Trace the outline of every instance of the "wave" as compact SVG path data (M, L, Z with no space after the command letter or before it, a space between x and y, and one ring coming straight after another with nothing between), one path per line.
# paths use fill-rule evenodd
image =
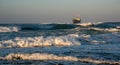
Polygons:
M110 32L116 32L120 31L120 29L118 28L104 28L106 29L102 28L95 28L91 27L93 28L89 28L87 29L97 31Z
M9 27L4 26L0 26L0 32L17 32L21 29L20 28L13 26L7 26Z
M50 30L65 29L74 29L78 27L80 28L84 27L89 28L93 27L91 28L98 28L94 30L99 30L97 29L101 30L104 29L108 31L118 31L116 30L120 29L120 22L104 22L92 23L88 22L88 23L73 24L10 24L2 25L1 23L0 28L0 32L15 32L27 30L34 30L32 31L37 30Z
M94 25L94 27L103 28L118 28L120 26L120 22L106 22L102 23Z
M50 30L63 29L70 29L75 28L75 25L71 24L39 24L39 25L27 26L29 25L23 26L22 25L21 30Z
M75 25L71 24L2 24L4 25L0 24L0 32L16 32L26 30L50 30L63 29L70 29L75 28Z
M28 54L18 53L14 54L16 53L12 53L8 54L8 55L4 57L0 57L1 60L54 60L61 61L59 60L66 61L76 61L80 62L89 63L102 64L109 64L120 65L120 62L111 61L101 60L97 60L90 58L79 58L72 56L58 56L53 54L41 53L36 53Z
M79 28L79 26L82 27L86 27L88 29L86 30L95 31L108 32L119 32L120 30L120 22L105 22L91 23L90 22L86 23L76 24Z
M84 23L76 24L77 26L86 27L91 27L104 28L119 28L120 26L120 22L99 22L95 23L87 22L89 23Z
M76 24L76 26L86 27L91 26L95 25L94 24L90 22L86 23L84 23Z
M80 42L75 38L78 38L72 35L67 35L65 36L57 36L59 37L53 36L45 37L41 36L37 37L26 37L20 38L22 37L17 37L13 39L8 40L4 40L0 41L0 48L7 48L18 47L22 47L20 48L25 47L38 47L53 46L69 46L76 45L80 45Z
M45 36L30 37L17 37L5 40L1 40L0 43L0 48L15 48L13 47L17 48L32 47L40 47L55 46L68 46L81 45L88 44L86 45L91 44L106 44L110 43L108 44L115 43L119 43L119 37L120 35L116 33L111 33L107 34L109 33L106 34L92 35L80 34L82 35L74 34L70 34L62 36L49 36L45 37L47 36L43 37Z
M107 34L102 34L96 35L92 35L80 34L82 35L74 34L70 34L62 36L51 36L43 37L45 36L30 37L16 37L12 39L4 40L0 41L0 48L15 48L13 47L18 48L23 48L28 47L26 48L31 47L40 47L55 46L70 46L81 45L88 44L86 45L91 44L103 44L118 43L119 41L118 42L119 37L119 33L118 35L115 33L111 33Z

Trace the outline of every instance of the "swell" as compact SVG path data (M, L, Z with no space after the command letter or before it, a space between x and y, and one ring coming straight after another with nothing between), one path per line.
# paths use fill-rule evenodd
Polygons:
M106 22L102 23L94 25L95 27L102 28L119 28L120 24L120 22Z
M75 28L75 25L69 24L40 24L42 25L34 26L30 26L32 27L26 26L21 27L21 30L50 30L63 29L70 29Z

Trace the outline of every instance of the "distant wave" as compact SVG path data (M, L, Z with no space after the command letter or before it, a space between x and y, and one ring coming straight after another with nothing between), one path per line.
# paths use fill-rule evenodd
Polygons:
M106 22L102 23L94 25L94 27L103 28L119 28L120 24L120 22Z
M105 61L101 60L97 60L90 58L79 58L72 56L59 56L52 54L43 53L39 53L25 54L20 53L16 54L13 53L9 54L8 55L4 57L0 57L0 60L32 60L30 61L35 60L54 60L61 61L59 60L68 61L76 61L80 62L89 63L102 64L109 64L116 65L120 65L120 62L114 62L116 61L112 62L114 61L109 61L103 60Z
M21 29L20 28L13 26L0 26L0 32L17 32Z
M88 22L88 23L73 24L12 24L14 25L10 24L5 24L7 25L3 24L5 25L0 24L0 32L15 32L29 30L34 30L32 31L37 30L50 30L65 29L73 29L77 27L81 27L80 28L84 27L88 28L93 27L93 29L98 30L99 28L99 31L103 29L109 31L114 31L112 30L117 31L119 28L120 30L120 22L106 22L102 23L104 22L92 23Z
M34 30L32 31L37 30L50 30L63 29L70 29L75 28L75 25L71 24L12 24L14 25L10 24L6 24L2 25L1 23L0 28L0 32L14 32L23 31L27 30L25 31L30 30Z
M120 22L104 22L92 23L88 22L90 23L86 23L76 24L78 28L79 27L85 27L87 30L94 31L109 32L119 32L120 30Z
M25 26L21 27L21 30L50 30L63 29L70 29L75 28L75 25L71 24L40 24L42 25L32 26Z
M120 31L120 28L104 28L106 29L102 28L88 28L88 30L98 31L109 32L116 32Z
M73 29L77 27L81 27L79 28L84 27L90 28L91 26L93 29L98 30L98 27L100 32L100 29L104 29L106 31L110 31L114 32L115 31L119 31L120 27L120 22L105 22L91 23L89 22L87 23L73 24L36 24L34 25L35 24L32 25L27 24L29 25L25 24L24 24L21 26L20 27L21 30L51 30L64 29ZM95 28L96 28L97 29L95 29Z

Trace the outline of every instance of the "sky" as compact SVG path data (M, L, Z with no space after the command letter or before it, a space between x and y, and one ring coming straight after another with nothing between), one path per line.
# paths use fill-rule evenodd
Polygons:
M0 0L0 23L71 23L73 18L80 17L83 23L84 22L120 22L120 0Z

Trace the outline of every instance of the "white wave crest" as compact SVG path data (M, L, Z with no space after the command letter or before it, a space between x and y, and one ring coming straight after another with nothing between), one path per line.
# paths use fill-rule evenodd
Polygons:
M20 28L11 26L6 27L2 26L0 26L0 32L17 32L21 29Z
M104 29L107 31L112 32L116 32L120 31L120 29L115 28L112 28L108 29Z
M87 23L85 23L75 24L79 26L84 26L85 27L95 25L93 23L89 22Z
M12 53L8 54L8 55L4 57L0 57L1 60L55 60L60 61L58 60L69 61L76 61L88 63L102 64L111 64L116 65L114 64L119 65L120 63L120 62L104 61L106 60L102 61L103 60L95 60L91 58L79 58L72 56L58 56L53 54L41 53L25 54L20 53L14 54L16 53Z
M80 43L77 39L76 37L69 35L65 35L67 36L61 36L55 37L57 36L52 36L44 38L43 36L35 37L25 37L23 38L17 37L14 39L0 41L0 48L4 48L19 47L36 47L51 46L69 46L76 45L80 45Z
M94 30L99 31L112 32L116 32L120 31L120 29L116 28L104 28L106 29L100 28L88 28Z
M116 28L120 29L120 26L116 26Z

